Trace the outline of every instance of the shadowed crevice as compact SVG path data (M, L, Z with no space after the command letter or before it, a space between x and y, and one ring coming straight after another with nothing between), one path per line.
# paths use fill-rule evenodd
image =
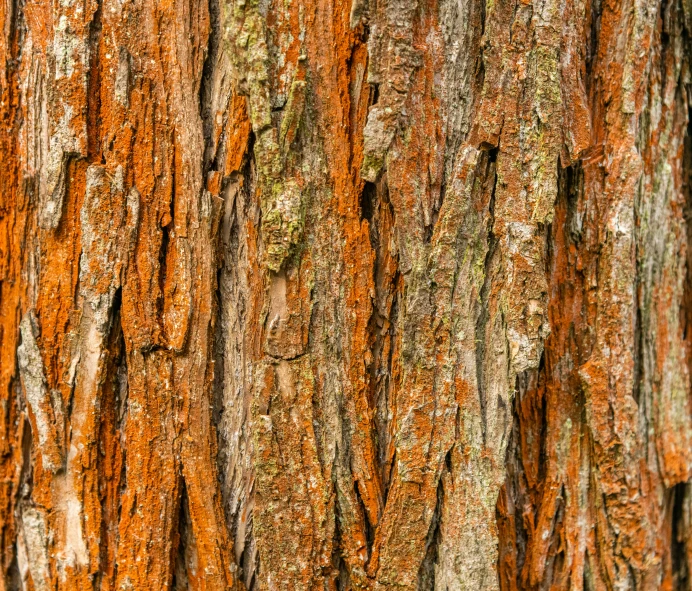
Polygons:
M89 27L89 68L87 82L87 157L89 161L102 163L101 136L100 122L101 112L101 71L100 48L102 29L102 0L97 0L97 7Z
M437 498L435 509L430 524L429 532L426 539L424 559L421 564L418 575L418 591L435 591L435 571L438 561L439 547L442 537L440 528L441 522L442 509L445 497L443 481L445 476L450 472L452 463L451 458L452 451L450 448L445 457L444 469L439 479L436 496Z
M476 364L476 379L480 404L482 434L484 444L486 440L486 428L487 418L486 408L487 404L485 382L486 334L489 329L488 324L490 317L489 302L494 278L493 274L494 262L499 253L499 245L498 240L493 230L495 219L495 205L497 182L497 173L493 165L496 161L499 151L496 147L488 151L488 165L493 174L491 195L489 203L489 213L487 225L487 248L483 270L483 282L477 307L478 311L475 330Z
M204 179L209 171L217 168L216 156L213 152L214 148L213 132L215 123L212 106L214 87L214 70L219 62L219 49L221 41L221 29L219 0L209 0L209 9L210 27L199 92L199 103L200 117L202 121L205 147L203 158L203 167Z
M125 449L122 438L127 404L128 386L127 364L124 338L121 323L122 290L118 289L114 295L111 327L106 348L107 354L103 385L100 398L100 418L99 422L97 468L102 507L100 549L101 571L95 576L99 587L103 580L114 581L117 573L117 565L114 559L118 543L118 527L121 515L121 500L126 488L126 472Z
M173 547L173 560L172 564L173 574L171 586L172 591L188 591L190 587L189 575L194 573L197 566L195 544L194 537L192 531L186 487L183 481L179 504L180 503L176 538L176 542Z
M690 536L688 519L690 515L684 515L689 508L690 483L679 483L670 492L672 504L671 551L671 566L674 589L687 590L690 586L690 580L689 565L687 559L689 538Z

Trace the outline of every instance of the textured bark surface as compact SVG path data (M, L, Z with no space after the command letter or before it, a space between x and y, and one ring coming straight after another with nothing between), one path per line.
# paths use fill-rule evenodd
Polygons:
M692 589L692 126L692 1L678 0L8 0L0 4L0 189L0 590L208 590L615 591Z

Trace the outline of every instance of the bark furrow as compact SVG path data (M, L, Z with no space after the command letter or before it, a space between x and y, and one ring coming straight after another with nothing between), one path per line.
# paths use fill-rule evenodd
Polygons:
M692 589L692 122L692 7L687 0L98 0L16 0L0 5L0 119L0 353L0 590L363 590L460 591Z

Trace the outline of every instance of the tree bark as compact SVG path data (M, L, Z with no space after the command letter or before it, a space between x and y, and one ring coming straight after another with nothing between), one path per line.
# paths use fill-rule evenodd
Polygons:
M692 174L692 3L684 0L9 0L0 4L0 154L0 591L106 590L575 591L692 590Z

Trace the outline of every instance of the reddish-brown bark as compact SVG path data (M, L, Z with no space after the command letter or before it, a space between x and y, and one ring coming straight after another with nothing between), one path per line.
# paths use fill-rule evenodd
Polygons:
M282 0L20 0L0 6L2 202L0 209L0 590L276 589L281 590L581 590L689 589L692 560L692 455L690 225L692 162L689 110L692 11L684 1Z

